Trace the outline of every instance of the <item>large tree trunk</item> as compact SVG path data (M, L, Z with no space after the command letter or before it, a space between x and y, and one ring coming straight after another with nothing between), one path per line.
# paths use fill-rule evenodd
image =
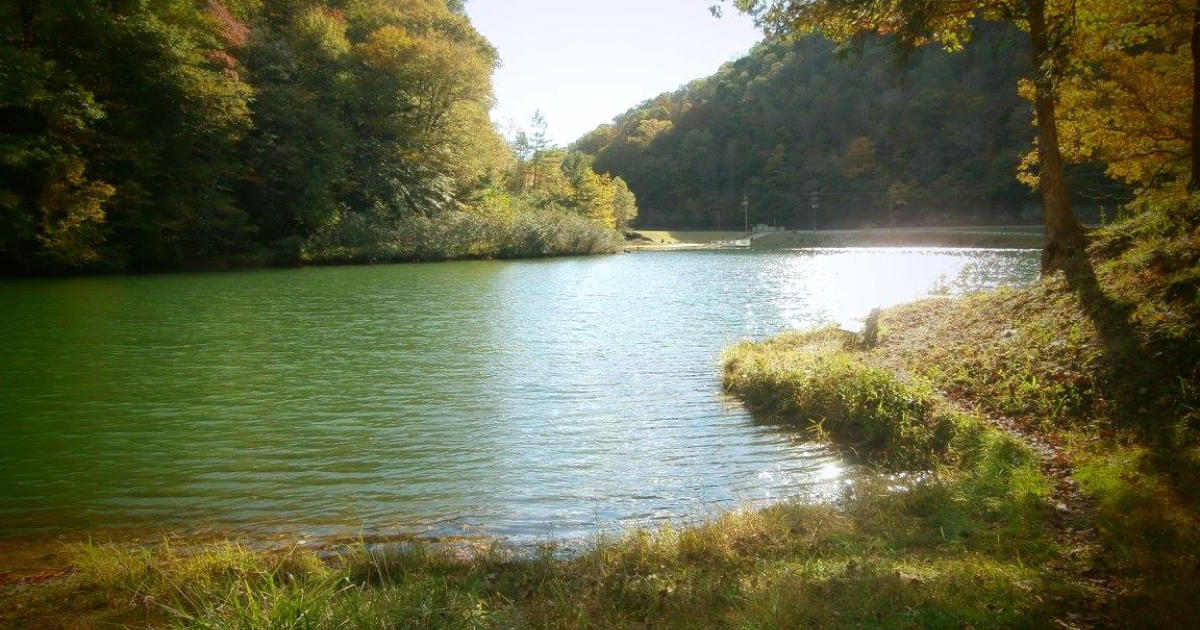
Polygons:
M1193 23L1191 31L1191 53L1193 65L1192 74L1192 117L1191 140L1191 175L1189 183L1189 190L1194 191L1200 190L1200 2L1198 2L1193 14Z
M1043 200L1045 219L1045 240L1042 256L1042 273L1066 269L1069 263L1083 256L1086 245L1086 237L1072 207L1058 140L1055 104L1056 69L1046 27L1045 0L1031 0L1029 20L1034 69L1035 97L1034 101L1038 132L1038 153L1040 164L1040 190Z

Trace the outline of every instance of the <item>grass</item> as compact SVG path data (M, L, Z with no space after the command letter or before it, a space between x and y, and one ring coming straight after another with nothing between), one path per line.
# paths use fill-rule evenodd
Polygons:
M269 555L229 544L184 551L167 546L154 550L82 545L62 551L75 568L67 577L44 585L7 590L0 620L15 628L101 628L119 625L182 628L653 628L898 627L1038 627L1042 621L1064 614L1066 603L1078 597L1073 586L1060 584L1041 565L1046 546L1007 529L996 514L977 521L972 508L941 483L920 483L904 493L886 492L884 480L842 506L778 506L759 511L729 514L703 527L636 532L617 539L598 540L589 551L565 557L552 553L517 554L498 547L467 553L415 543L400 546L347 548L327 557L296 549Z
M884 310L878 347L866 349L851 335L830 331L786 334L763 343L745 343L728 351L725 362L725 386L763 419L794 424L816 432L879 470L937 466L973 505L992 504L1011 514L1019 487L1030 501L1054 504L1039 536L1027 530L1016 535L1048 545L1045 559L1064 583L1075 584L1085 596L1071 620L1095 618L1120 627L1180 627L1194 625L1200 609L1200 435L1200 197L1161 204L1127 221L1093 232L1089 260L1023 289L1004 289L955 300L933 299ZM1040 470L1030 468L1021 447L1037 449Z
M749 409L760 417L784 422L802 418L805 427L816 433L818 438L836 443L877 467L907 470L929 469L943 456L958 427L968 422L940 404L931 389L923 383L905 382L891 370L870 365L857 357L855 336L832 328L805 334L787 334L760 344L745 342L727 351L724 363L725 389L741 398Z
M953 301L939 300L906 305L883 313L885 361L930 383L943 396L1055 445L1053 456L1063 460L1061 484L1068 499L1077 491L1075 527L1089 535L1068 537L1063 553L1081 553L1076 580L1104 585L1108 593L1098 600L1110 621L1126 627L1179 627L1190 625L1200 612L1194 593L1200 592L1200 528L1196 488L1200 486L1200 455L1195 436L1198 409L1194 330L1178 326L1176 306L1163 311L1164 304L1105 304L1098 314L1069 279L1059 276L1024 290L1004 290ZM1111 264L1099 265L1101 294L1118 296L1124 276ZM1146 323L1110 319L1114 313L1140 312Z
M836 502L782 505L728 514L698 527L631 532L571 553L551 547L528 553L491 544L469 549L420 543L264 552L227 542L193 548L72 545L56 551L67 572L38 579L0 579L0 627L37 629L135 627L227 629L488 628L979 628L1192 627L1200 614L1200 439L1200 325L1200 202L1168 207L1093 234L1092 262L1024 289L1006 289L965 298L924 300L883 311L877 345L865 348L854 335L826 329L737 345L725 356L725 384L764 422L796 425L861 460L863 473Z

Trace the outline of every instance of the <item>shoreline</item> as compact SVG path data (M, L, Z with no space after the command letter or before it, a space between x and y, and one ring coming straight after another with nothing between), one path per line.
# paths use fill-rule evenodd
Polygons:
M461 262L547 260L581 257L601 256L646 251L701 251L725 249L764 249L862 247L945 247L991 249L1038 249L1044 244L1041 232L1029 232L1030 227L1017 227L1013 229L952 227L948 228L873 228L849 230L788 231L763 233L750 236L750 245L730 246L729 241L747 239L745 232L627 230L627 234L653 234L655 238L627 239L604 251L559 252L511 256L473 255L438 257L378 257L362 254L344 256L322 255L316 258L294 259L267 252L160 269L90 270L47 270L31 273L0 271L0 280L47 279L90 277L136 276L247 272L271 270L409 264L429 264Z
M82 545L124 549L154 550L162 548L198 552L215 545L235 544L253 552L269 555L300 549L326 557L351 549L414 545L447 550L460 555L488 549L501 549L514 554L534 554L549 549L568 554L579 554L602 540L664 529L682 529L704 527L728 515L760 511L785 504L834 505L841 500L841 494L854 480L846 479L838 492L816 495L804 493L778 498L738 501L692 514L645 523L616 524L612 527L600 526L566 535L519 534L463 534L402 531L383 533L350 533L353 528L346 528L345 532L305 535L276 530L256 532L254 527L224 528L217 526L189 529L121 528L18 534L0 538L0 588L28 577L49 572L61 575L71 568L63 550Z
M794 230L756 233L748 235L743 232L630 230L623 248L625 252L733 249L772 250L770 249L841 247L951 247L993 249L1039 249L1043 244L1044 236L1040 226L980 226L976 227L909 228L872 228L841 230ZM748 245L730 245L734 241L748 241Z
M423 265L464 262L512 261L533 261L614 255L624 252L619 244L610 250L590 252L585 251L512 256L473 255L439 258L380 258L358 257L305 260L282 260L270 255L226 259L178 267L155 269L97 270L26 273L11 273L0 271L0 280L27 280L124 276L137 277L161 275L181 275L215 273L233 273L278 270L309 269L389 265Z

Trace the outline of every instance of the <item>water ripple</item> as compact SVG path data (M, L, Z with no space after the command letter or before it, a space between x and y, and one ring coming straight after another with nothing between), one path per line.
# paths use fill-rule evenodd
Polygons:
M720 508L830 492L846 472L837 457L794 432L753 422L741 408L719 395L719 351L737 340L825 322L852 325L870 309L938 291L958 292L1029 280L1036 274L1037 253L968 250L876 249L775 252L678 252L567 260L261 271L241 273L0 282L0 492L0 536L129 527L210 528L313 534L395 533L572 536L632 524L703 517Z

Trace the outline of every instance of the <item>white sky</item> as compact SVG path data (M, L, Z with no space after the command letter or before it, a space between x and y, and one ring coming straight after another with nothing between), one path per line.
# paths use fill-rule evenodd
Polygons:
M728 7L720 20L713 17L707 9L715 0L468 0L466 7L473 24L498 50L503 64L493 77L498 103L492 117L503 129L514 123L524 127L535 110L540 109L549 123L550 135L557 144L566 145L588 131L649 98L715 72L723 63L744 55L761 36L747 17Z

